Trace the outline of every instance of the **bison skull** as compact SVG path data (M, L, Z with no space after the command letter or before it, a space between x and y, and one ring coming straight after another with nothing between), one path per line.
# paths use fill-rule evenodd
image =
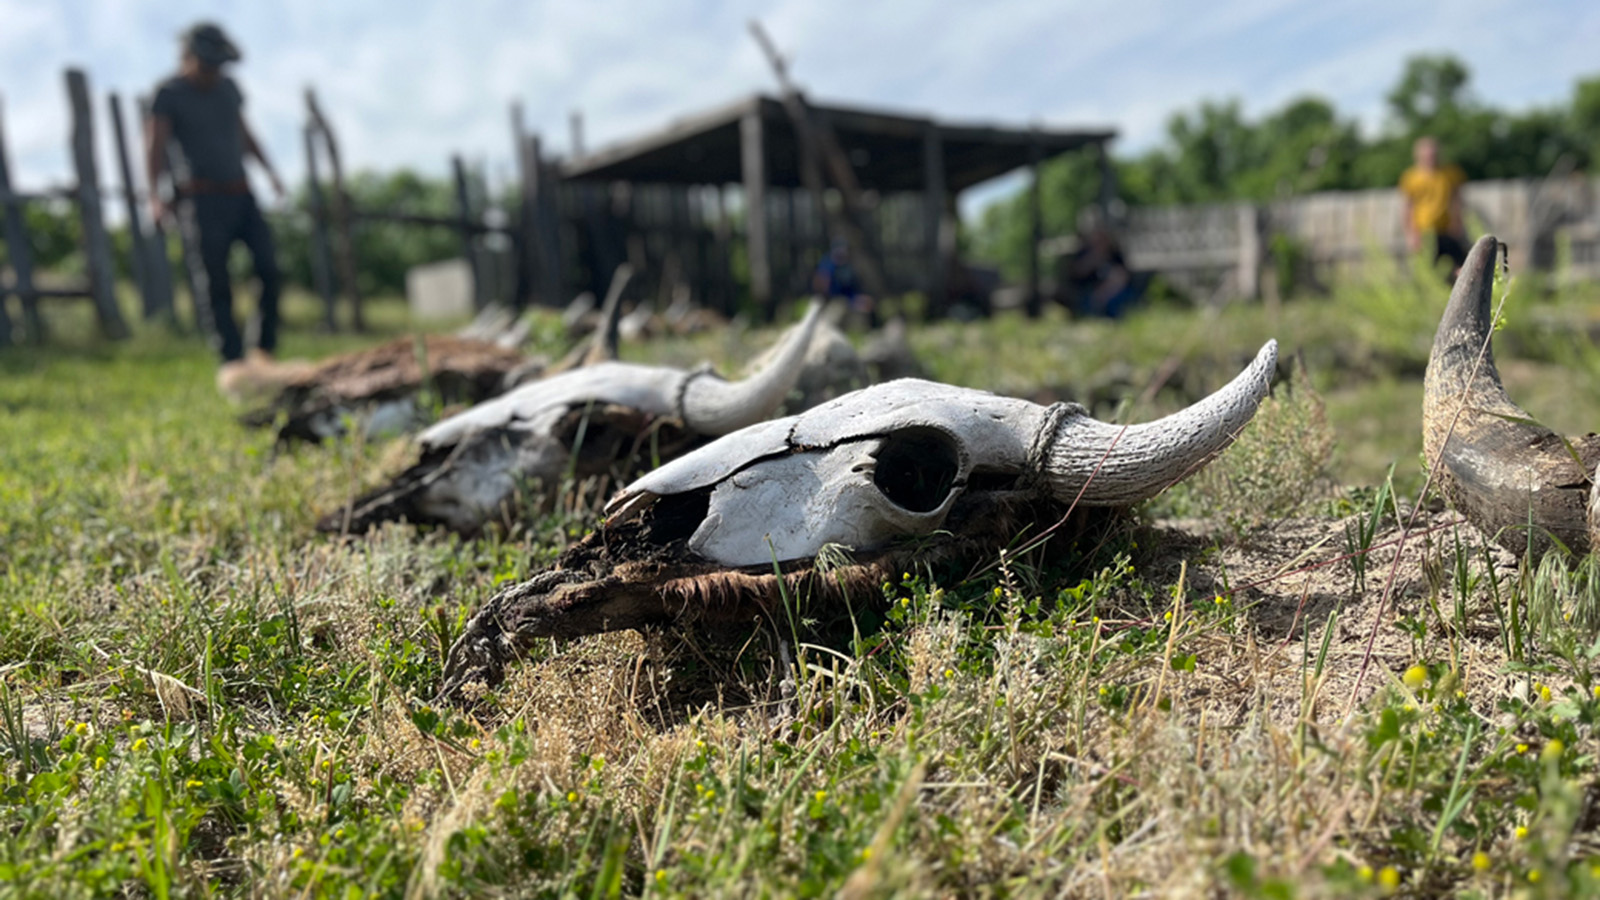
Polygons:
M685 619L747 620L772 609L781 592L838 592L876 583L913 562L977 558L1007 545L1020 530L1055 521L1075 507L1128 507L1187 477L1230 443L1268 392L1277 346L1267 343L1244 372L1217 393L1178 413L1144 425L1118 426L1096 421L1075 403L1048 406L910 378L856 391L797 416L746 427L641 477L613 497L604 526L566 552L555 568L499 594L474 616L446 663L446 693L476 681L497 682L503 665L538 637L565 637ZM854 554L848 570L815 579L815 558L830 544Z
M600 363L533 382L437 423L417 437L421 460L385 486L355 500L347 508L324 517L318 527L331 532L360 532L388 520L442 525L469 535L506 513L520 486L538 484L549 490L566 476L583 477L605 473L639 459L669 458L706 437L722 435L764 419L775 411L794 383L820 313L818 305L785 337L768 365L741 381L728 382L706 369L692 371L619 362Z

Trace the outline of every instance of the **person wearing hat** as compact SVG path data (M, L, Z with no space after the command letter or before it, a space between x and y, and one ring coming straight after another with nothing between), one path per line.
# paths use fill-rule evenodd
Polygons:
M244 166L245 156L253 157L265 171L278 198L284 197L284 186L243 117L244 99L236 83L223 72L223 66L240 59L240 51L218 25L202 21L182 33L179 72L158 85L146 129L151 216L160 223L170 211L155 187L166 166L168 140L176 140L188 165L187 179L174 185L174 196L190 200L209 289L209 303L223 365L217 380L225 390L244 373L245 348L233 310L233 298L227 264L233 242L242 242L250 252L259 284L259 348L251 351L252 362L268 363L276 346L281 275L276 259L271 231L250 189Z

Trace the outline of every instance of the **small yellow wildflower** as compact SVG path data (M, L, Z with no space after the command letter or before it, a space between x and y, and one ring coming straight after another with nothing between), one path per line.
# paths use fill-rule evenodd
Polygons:
M291 858L298 859L303 855L303 848L297 847L293 849L291 854Z
M870 846L863 848L860 852L860 856L863 862L864 862L870 859L872 854L872 850Z
M1531 884L1535 884L1539 883L1542 877L1542 870L1535 868L1529 871L1527 875L1527 879Z
M1471 864L1474 869L1480 872L1484 872L1490 869L1492 862L1488 854L1482 851L1474 852L1471 858Z
M1406 687L1412 690L1418 690L1426 684L1428 676L1427 668L1420 664L1409 667L1402 676L1402 680Z
M657 884L661 886L665 886L667 881L667 872L663 869L657 869L654 875L654 878Z
M474 738L469 741L469 748L473 750L477 750L481 748L481 740L477 738Z
M80 736L86 735L88 733L89 727L86 722L77 722L73 729L74 733Z
M1385 866L1378 874L1378 880L1380 885L1386 890L1394 890L1399 886L1400 880L1400 875L1396 868L1392 866Z
M1164 613L1164 621L1171 622L1173 618L1172 612L1170 610Z
M93 768L97 771L101 770L105 766L106 760L104 757L96 757L93 764Z
M1369 865L1362 865L1358 870L1357 874L1359 879L1363 882L1369 883L1373 881L1375 876L1375 870Z
M949 668L946 668L943 673L945 678L948 679L953 677L955 673L953 669Z
M707 800L711 800L715 798L716 793L714 789L708 787L705 792L705 796Z
M1550 761L1558 760L1564 751L1564 743L1558 738L1552 738L1545 746L1541 753L1541 760Z
M1552 694L1551 689L1546 685L1540 684L1538 687L1539 694L1542 701L1548 702L1551 700Z
M902 607L908 607L910 604L910 598L906 597L902 597L900 602Z
M1527 827L1519 825L1514 829L1514 839L1520 841L1526 839L1528 832Z
M817 790L814 794L814 798L818 803L825 801L827 794L826 790Z
M186 786L191 789L199 788L204 786L204 782L199 780L190 779L186 781Z
M1520 755L1524 754L1529 750L1529 745L1525 743L1518 743L1515 747L1515 754Z
M1600 684L1596 684L1592 689L1593 694L1596 699L1600 699Z
M568 803L574 803L578 800L578 795L574 792L568 792L566 798Z
M133 752L141 752L147 747L147 741L143 738L138 738L132 743L131 748Z

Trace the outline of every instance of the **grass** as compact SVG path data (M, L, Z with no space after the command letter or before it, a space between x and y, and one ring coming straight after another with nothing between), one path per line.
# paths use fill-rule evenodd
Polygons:
M213 362L196 342L154 331L115 347L86 339L79 309L60 317L52 348L0 352L0 894L20 896L182 895L1123 896L1575 896L1600 890L1595 811L1596 583L1591 565L1509 567L1464 526L1411 536L1407 555L1377 489L1393 464L1395 497L1416 500L1421 369L1442 293L1397 287L1348 288L1331 298L1207 313L1156 309L1125 324L938 324L914 338L938 378L1031 396L1085 398L1139 420L1217 386L1270 334L1303 358L1311 391L1297 390L1207 476L1144 514L1211 515L1217 526L1194 539L1159 525L1131 524L1098 550L1055 565L1012 559L971 571L908 571L856 608L850 636L825 642L788 623L723 640L692 633L624 633L541 647L474 716L432 705L443 653L472 610L502 584L528 576L595 521L590 510L565 508L520 533L467 541L395 528L351 545L317 539L311 523L395 452L353 443L275 453L268 435L241 430L212 385ZM1595 423L1598 367L1556 322L1581 319L1593 292L1515 303L1499 357L1529 387L1560 373L1560 392L1513 394L1556 428ZM1247 586L1251 559L1273 573L1327 562L1329 602ZM770 336L733 334L648 348L656 359L735 358ZM358 342L309 333L310 308L297 298L286 355L317 356ZM1294 452L1302 503L1259 474L1281 452ZM1292 523L1327 533L1309 554L1279 558ZM1343 555L1349 516L1366 551L1363 591ZM393 306L373 306L386 331L404 326Z

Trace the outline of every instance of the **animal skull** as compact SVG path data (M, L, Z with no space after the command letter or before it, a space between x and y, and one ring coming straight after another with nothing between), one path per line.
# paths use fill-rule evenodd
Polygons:
M446 694L474 681L498 682L503 665L538 637L565 637L685 619L747 620L772 609L781 591L837 594L853 585L871 587L913 562L980 557L1006 546L1021 529L1055 521L1076 507L1128 507L1187 477L1230 443L1265 397L1276 362L1276 344L1270 341L1241 374L1219 392L1182 411L1146 425L1118 426L1093 420L1078 404L1039 405L985 392L908 379L862 389L796 416L746 427L637 479L612 498L604 526L565 553L556 568L499 594L473 618L446 663ZM855 555L848 572L815 579L815 558L829 545L842 545Z
M682 452L704 437L721 435L762 420L778 407L794 382L820 312L817 306L783 340L771 364L741 381L728 383L707 369L689 370L607 361L533 382L437 423L417 436L422 459L385 487L358 498L347 508L324 517L318 528L332 532L362 532L384 521L402 520L441 525L469 535L506 513L520 486L536 482L548 490L566 476L583 477L602 474L640 458L667 458Z
M1424 450L1435 480L1452 505L1480 530L1513 553L1540 555L1552 546L1552 536L1577 554L1600 547L1600 477L1592 478L1600 464L1600 435L1566 438L1537 423L1506 394L1492 352L1494 268L1500 243L1488 234L1477 241L1461 269L1437 331L1426 373L1423 415Z

